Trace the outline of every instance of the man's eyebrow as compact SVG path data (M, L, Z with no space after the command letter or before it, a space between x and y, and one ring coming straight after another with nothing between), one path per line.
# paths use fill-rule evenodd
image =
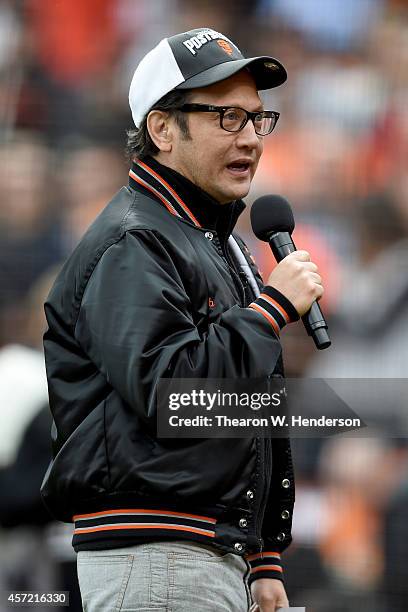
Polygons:
M263 104L261 103L252 110L246 107L248 106L237 103L233 103L229 104L225 104L219 105L228 108L242 108L249 111L250 112L261 112L265 110Z

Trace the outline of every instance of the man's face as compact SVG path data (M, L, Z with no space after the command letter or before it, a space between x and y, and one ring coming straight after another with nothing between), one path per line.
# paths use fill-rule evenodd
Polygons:
M222 204L244 197L248 194L263 148L263 138L255 133L254 126L250 119L241 131L232 133L224 130L220 127L219 113L188 113L188 123L191 139L186 139L177 127L172 149L166 163L197 185ZM221 82L207 87L194 90L190 103L199 103L223 106L238 106L250 111L264 110L252 77L246 70L241 72Z

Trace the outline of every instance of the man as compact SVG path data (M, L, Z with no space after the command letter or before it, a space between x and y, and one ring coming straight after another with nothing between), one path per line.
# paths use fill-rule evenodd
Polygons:
M73 545L78 554L78 573L85 610L245 611L251 605L248 586L261 612L270 612L288 604L282 581L281 551L289 545L294 493L289 441L264 439L226 439L166 440L156 437L156 394L159 378L263 378L283 375L279 329L286 323L298 319L322 293L321 279L307 252L292 253L274 269L259 298L253 284L264 285L241 240L231 236L262 152L263 138L272 131L279 114L264 110L257 90L278 86L287 78L282 64L270 57L246 59L227 37L206 27L166 38L144 58L135 71L130 91L130 104L137 131L129 136L133 159L129 185L118 193L92 225L64 267L45 305L49 328L44 338L50 398L55 424L53 432L54 459L46 475L41 493L56 518L75 523ZM238 263L244 259L249 270L247 279Z

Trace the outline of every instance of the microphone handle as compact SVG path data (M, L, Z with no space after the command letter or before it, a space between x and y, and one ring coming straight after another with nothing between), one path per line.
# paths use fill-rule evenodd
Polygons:
M302 320L308 335L312 336L317 349L322 350L331 346L331 341L328 332L328 327L319 305L315 300L309 310L302 316ZM297 250L291 236L288 232L278 232L273 234L269 238L269 243L275 258L278 263L288 255Z

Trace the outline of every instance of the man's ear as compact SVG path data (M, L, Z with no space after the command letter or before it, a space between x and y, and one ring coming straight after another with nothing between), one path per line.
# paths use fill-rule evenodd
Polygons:
M172 149L173 132L171 122L170 123L168 113L158 110L153 110L148 114L147 121L147 128L152 140L159 150L165 152L170 152Z

